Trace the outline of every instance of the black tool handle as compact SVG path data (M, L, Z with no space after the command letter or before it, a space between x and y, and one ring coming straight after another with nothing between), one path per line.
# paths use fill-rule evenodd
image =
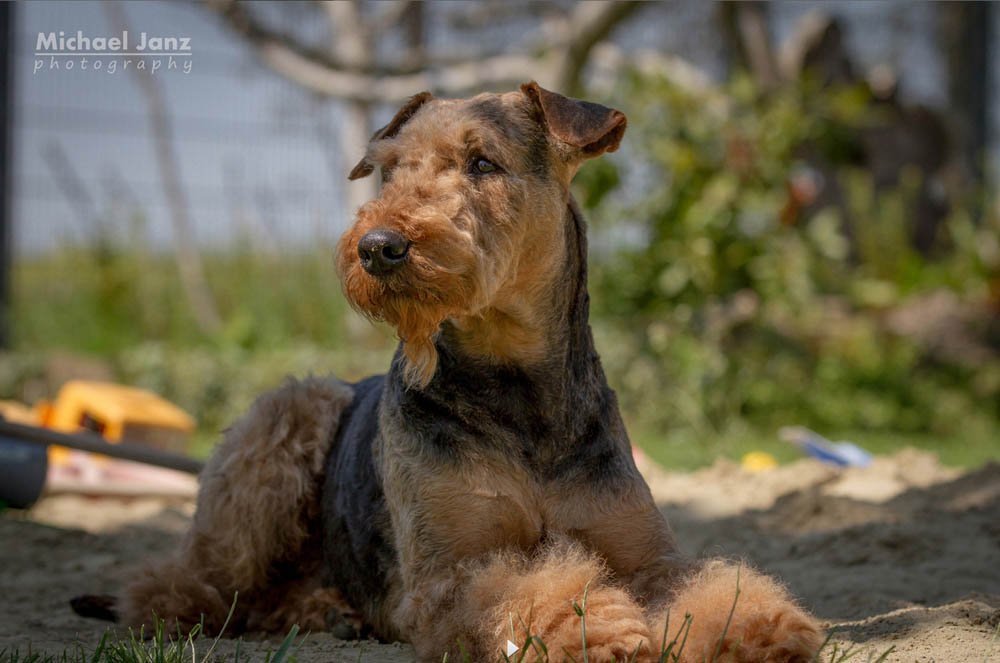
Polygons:
M67 434L44 428L13 423L0 418L0 435L43 445L55 445L104 455L110 457L139 462L198 475L204 466L203 461L126 442L111 444L96 434L88 433Z

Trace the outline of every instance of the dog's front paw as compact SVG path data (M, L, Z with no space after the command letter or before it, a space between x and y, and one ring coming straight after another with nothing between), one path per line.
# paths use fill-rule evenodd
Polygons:
M823 642L823 634L818 622L794 603L785 589L772 579L747 568L720 562L711 562L692 578L676 595L670 607L671 623L668 640L676 640L671 653L680 654L679 662L732 661L739 663L807 663L813 659ZM664 617L659 622L660 633L664 627Z
M770 614L754 617L725 637L718 660L723 661L731 660L744 663L807 663L814 660L822 642L822 633L815 620L790 603L785 609L780 609Z
M513 619L515 644L524 645L521 652L510 659L525 663L588 661L599 663L634 661L638 663L652 663L655 659L648 623L642 610L623 589L598 583L587 587L575 587L579 592L567 592L568 587L554 579L548 588L552 593L543 601L522 601L520 606L508 605L509 617L500 615L500 627L494 631L502 634L502 640L507 638L509 620Z
M651 637L648 627L640 608L620 588L602 587L588 593L586 605L579 610L585 613L581 619L576 609L580 605L574 604L572 614L566 614L560 629L550 634L550 641L559 646L555 652L550 649L549 661L593 661L602 663L636 661L653 661ZM584 645L588 654L584 656Z
M526 646L527 651L517 659L526 663L542 661L558 662L562 661L582 663L587 660L599 663L634 661L638 663L650 663L655 660L648 624L640 607L620 588L603 585L589 587L584 603L579 595L571 599L536 605L530 612L532 621L530 628L519 633L518 637L533 636Z

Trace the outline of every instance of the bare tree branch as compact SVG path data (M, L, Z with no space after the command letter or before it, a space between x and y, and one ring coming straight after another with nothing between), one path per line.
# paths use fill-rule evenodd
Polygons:
M339 61L355 71L370 71L373 61L370 44L372 37L365 28L359 4L356 0L350 0L341 2L323 2L330 25L331 34L337 35L335 39L331 40L331 54Z
M570 37L567 41L567 47L562 56L557 77L557 89L570 94L578 94L580 90L580 75L591 51L597 44L605 39L616 26L640 7L640 2L581 2L576 5L571 15L568 30Z
M737 23L742 39L748 60L756 78L766 89L771 89L779 83L779 76L777 72L776 60L767 27L767 18L765 14L765 7L760 4L751 2L738 5L737 12Z
M555 16L565 16L567 11L555 3L532 0L507 0L503 2L479 2L469 5L462 3L444 4L446 22L453 28L460 30L471 30L476 31L493 27L498 24L527 18L538 19Z
M251 43L268 66L308 89L320 94L363 103L396 102L406 99L416 91L427 89L446 95L458 95L477 89L497 89L535 78L550 86L577 86L581 70L591 49L609 34L615 25L635 11L638 3L601 1L581 2L552 34L548 34L533 55L506 53L472 56L460 60L436 59L422 53L410 53L405 62L398 65L378 63L371 59L361 63L338 52L325 52L306 46L292 36L270 29L243 5L229 0L209 0L208 6L217 12L232 29ZM360 27L349 21L337 24L336 40L341 40L345 31L371 32L371 24ZM371 20L381 23L386 16L405 9L391 8ZM342 8L328 7L328 13L346 11Z
M331 44L331 50L339 60L363 69L370 67L374 59L375 37L374 33L366 29L358 0L346 2L334 2L324 3L331 28L331 34L336 35ZM342 153L356 158L364 153L365 147L372 133L372 102L360 99L351 99L346 102L346 108L339 126ZM353 211L375 196L378 189L373 177L350 181L346 186L346 210ZM346 171L353 165L349 162L344 164Z
M729 39L734 56L752 73L756 81L765 89L773 89L780 81L780 74L768 27L767 6L761 2L755 0L744 2L727 1L719 6L724 27Z
M414 0L385 0L378 5L383 9L380 13L373 17L366 27L366 28L373 36L389 29L398 23L413 6L420 4Z
M73 209L78 218L81 230L81 236L86 237L96 230L99 241L105 241L108 231L90 195L65 151L58 142L52 141L45 146L42 153L43 160L50 171L60 192L69 206Z
M402 102L421 90L429 90L441 96L463 96L472 91L508 89L526 80L536 80L547 87L578 94L581 74L594 48L639 7L639 3L591 0L569 5L567 10L554 5L536 5L497 0L470 5L466 10L484 16L496 11L507 20L539 19L532 22L539 26L526 34L527 47L519 40L518 51L487 52L476 43L470 52L433 52L426 43L424 6L414 0L399 0L383 3L363 3L359 0L325 3L309 9L326 18L330 30L328 46L320 49L291 33L275 29L252 4L226 0L204 0L207 6L253 49L266 66L319 96L335 98L345 103L338 122L339 154L349 159L361 158L370 135L372 111L376 104ZM343 202L348 215L375 195L376 182L371 177L348 183ZM379 58L378 40L390 29L406 48L394 50L391 63Z

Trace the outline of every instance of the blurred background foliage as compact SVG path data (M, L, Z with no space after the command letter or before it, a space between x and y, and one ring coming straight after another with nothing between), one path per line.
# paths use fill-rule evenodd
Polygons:
M1000 437L1000 328L997 324L1000 271L1000 219L992 206L977 224L960 200L940 222L932 245L923 253L913 246L912 211L920 186L918 170L905 170L897 185L878 191L858 158L860 134L880 118L879 105L862 85L823 88L809 78L766 94L741 74L722 88L686 89L661 76L632 72L610 96L627 99L629 154L592 162L579 175L575 190L590 216L598 245L590 257L594 328L607 371L636 437L654 456L675 466L697 466L720 453L736 456L757 447L790 458L773 433L782 425L801 424L833 436L844 435L882 451L906 443L936 447L951 463L974 463L996 454ZM98 250L71 249L18 263L14 278L15 343L22 349L0 361L0 389L30 398L46 391L42 379L54 348L107 358L112 376L160 392L192 412L201 423L203 447L257 395L289 375L333 371L349 380L383 370L395 344L390 329L373 329L347 310L332 270L332 246L301 255L263 255L248 249L205 255L208 278L227 326L216 338L206 338L190 318L170 258L141 254L132 243L107 237ZM844 200L815 206L823 177L833 177ZM615 245L605 239L610 234L634 238Z
M994 205L975 223L969 202L956 197L923 252L915 246L922 172L905 166L895 184L877 189L862 157L865 134L893 120L891 107L875 99L865 84L822 87L812 76L765 94L745 74L734 77L722 90L691 91L661 76L632 73L612 95L629 101L631 155L596 163L580 174L580 193L599 231L621 232L631 224L635 243L594 258L591 291L607 369L623 404L644 439L666 439L660 458L683 453L696 440L714 440L732 454L760 445L786 455L769 434L781 425L802 424L833 436L844 435L884 449L905 441L936 447L952 462L976 462L995 455L1000 437L1000 324L1000 220Z
M573 186L591 222L592 325L610 382L617 392L634 441L672 468L690 468L761 449L787 460L797 454L775 436L779 426L800 425L883 452L909 444L935 449L947 463L971 465L1000 456L1000 213L994 193L979 183L996 178L958 176L945 162L954 157L940 115L900 101L894 87L874 85L844 65L838 24L830 21L814 42L819 65L778 81L773 72L735 65L719 84L626 60L613 76L583 75L583 67L562 67L559 79L577 94L622 109L630 119L625 145L620 152L585 165ZM148 247L149 219L140 205L127 222L128 232L102 222L85 242L63 241L54 249L16 256L11 274L11 348L0 355L0 396L30 402L52 395L68 377L114 379L154 390L188 410L199 422L196 453L206 454L224 426L287 375L335 373L348 381L384 370L396 344L392 330L369 325L346 307L333 268L334 237L294 248L270 246L238 234L225 248L199 248L205 280L222 325L208 330L193 313L173 254ZM762 3L719 4L721 19L765 17ZM379 19L363 2L326 5L334 26L343 26L345 7L361 6L355 20ZM605 34L639 7L605 6ZM245 5L220 5L224 20L247 21ZM409 22L420 25L422 3L404 3ZM312 7L295 6L308 19ZM971 12L962 25L977 26ZM564 3L567 16L579 7Z

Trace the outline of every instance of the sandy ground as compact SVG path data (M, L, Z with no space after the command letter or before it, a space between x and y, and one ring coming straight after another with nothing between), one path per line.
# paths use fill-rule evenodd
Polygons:
M994 464L965 474L943 467L930 454L908 451L877 459L872 467L839 472L807 460L753 475L726 461L692 474L670 474L642 462L655 496L672 522L682 546L692 554L739 556L767 571L780 575L811 610L837 629L834 641L862 650L853 660L868 661L868 652L896 647L886 660L904 662L1000 662L1000 478L1000 465ZM92 650L107 624L75 617L66 600L79 593L112 593L123 569L139 558L168 548L191 516L192 504L159 500L102 500L63 496L46 498L29 512L6 511L0 521L0 648L54 652L79 645ZM298 649L298 663L358 661L358 644L338 641L327 634L310 634ZM401 663L413 660L409 646L363 643L362 660L371 663ZM244 638L243 652L275 650L279 641ZM217 651L224 655L233 653L235 642L225 640Z

